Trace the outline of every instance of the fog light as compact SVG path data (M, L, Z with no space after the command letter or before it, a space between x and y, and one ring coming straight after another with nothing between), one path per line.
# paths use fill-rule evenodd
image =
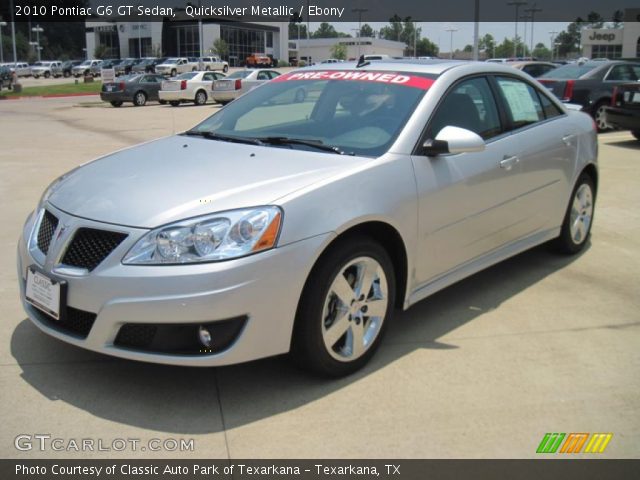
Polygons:
M211 347L212 343L212 337L210 331L205 327L204 326L200 326L198 331L199 339L202 345L206 347Z

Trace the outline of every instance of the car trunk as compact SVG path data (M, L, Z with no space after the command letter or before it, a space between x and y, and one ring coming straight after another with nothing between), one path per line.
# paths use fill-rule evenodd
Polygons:
M612 106L629 109L640 110L640 84L632 84L628 85L622 85L615 88L612 101Z
M181 90L182 81L180 80L163 80L161 86L161 90L166 91L177 91ZM185 88L186 86L186 81L185 83Z
M559 99L565 101L571 100L571 96L569 91L569 86L573 86L574 80L567 80L541 79L537 79L541 84L550 91Z

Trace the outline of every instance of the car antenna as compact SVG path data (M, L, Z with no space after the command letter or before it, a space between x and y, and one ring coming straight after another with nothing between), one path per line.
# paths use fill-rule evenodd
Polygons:
M363 53L359 58L356 68L359 68L370 65L370 62L365 60L365 57Z

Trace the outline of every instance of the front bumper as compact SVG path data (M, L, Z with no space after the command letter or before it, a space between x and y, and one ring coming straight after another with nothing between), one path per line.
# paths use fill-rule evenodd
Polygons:
M47 334L74 345L105 354L135 360L157 363L194 366L214 366L232 364L285 353L289 350L295 314L304 283L314 262L333 234L320 235L248 257L222 262L192 265L156 266L134 266L121 264L122 257L147 230L128 227L116 227L129 235L93 272L80 275L68 272L54 260L60 258L75 230L81 227L113 230L114 226L74 217L51 206L46 207L60 219L53 242L46 257L27 246L36 219L34 214L26 223L18 246L17 264L21 299L26 312L35 325ZM248 320L234 344L220 353L195 356L147 352L118 347L114 342L122 326L127 323L150 324L195 324L219 321L244 316ZM51 277L67 282L67 306L97 315L86 338L80 338L51 327L25 299L26 269L36 264ZM60 226L64 226L66 234L59 234Z
M640 130L640 109L631 109L627 108L625 109L613 107L606 107L606 122L618 128L626 130L634 130L632 131Z

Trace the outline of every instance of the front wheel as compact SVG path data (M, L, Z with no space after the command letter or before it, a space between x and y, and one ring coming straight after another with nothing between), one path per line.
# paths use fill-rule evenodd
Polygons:
M171 77L175 77L177 73L177 70L176 69L172 69L170 75Z
M134 96L133 102L135 106L143 106L146 104L147 98L145 93L141 91L138 91Z
M587 173L582 173L577 182L572 193L570 203L567 209L561 229L561 233L555 242L556 248L563 253L571 254L575 254L583 250L589 238L593 221L596 193L594 183L591 177Z
M374 354L380 343L393 310L395 295L395 281L393 265L386 250L370 238L358 236L338 243L320 259L307 280L298 308L292 344L292 356L303 367L323 375L337 377L351 374L364 366Z
M176 107L180 105L180 102L178 101L171 101L169 102L171 106Z
M228 65L224 65L222 71L223 69L223 73L227 73L229 68Z

